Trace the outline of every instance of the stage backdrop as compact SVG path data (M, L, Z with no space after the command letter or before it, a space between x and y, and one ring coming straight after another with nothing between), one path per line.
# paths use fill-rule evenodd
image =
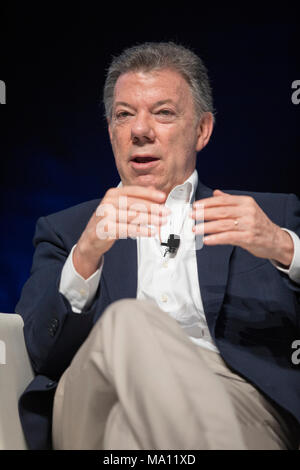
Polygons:
M29 275L33 252L32 239L37 218L87 200L102 197L108 188L119 183L103 115L102 94L105 72L113 55L119 54L123 48L146 41L173 40L190 47L202 57L208 67L213 89L216 114L216 124L210 143L198 156L197 168L202 182L213 188L294 193L300 195L299 176L299 120L300 110L292 84L300 78L297 50L299 25L278 17L272 22L266 17L236 15L236 10L218 9L195 16L193 11L177 11L164 7L142 14L133 22L129 10L125 21L120 13L117 20L112 16L77 10L61 16L60 11L32 10L24 8L8 12L0 78L6 85L6 104L1 106L1 245L0 312L13 312L23 285Z

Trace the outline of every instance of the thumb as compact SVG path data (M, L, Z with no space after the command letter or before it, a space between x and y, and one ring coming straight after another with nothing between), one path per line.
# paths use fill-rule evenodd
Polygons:
M222 191L218 189L217 189L213 191L213 195L220 196L218 195L223 195L227 194Z

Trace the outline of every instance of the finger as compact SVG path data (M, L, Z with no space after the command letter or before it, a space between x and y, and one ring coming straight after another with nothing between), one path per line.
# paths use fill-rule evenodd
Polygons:
M134 225L122 223L116 224L112 223L108 223L104 224L98 223L96 232L99 239L104 240L108 240L125 239L133 237L141 236L148 237L152 237L156 235L157 231L155 227L150 227Z
M195 233L196 234L213 234L222 232L226 232L235 230L235 231L239 230L239 225L236 225L234 219L226 219L226 220L210 222L196 224L192 229Z
M149 225L160 226L166 224L168 219L167 216L152 214L154 213L146 213L129 210L120 210L115 213L108 213L108 219L116 222L117 223L123 223L139 225Z
M227 219L227 218L231 219L235 219L240 217L244 215L246 209L241 206L222 206L220 207L208 207L203 209L202 211L198 209L192 211L190 217L196 220L212 220Z
M238 246L242 246L246 239L246 235L245 233L245 237L243 232L232 231L228 231L222 233L204 236L203 239L203 243L206 245L224 245L228 244Z
M199 207L203 207L204 209L207 207L219 206L224 205L239 205L243 204L249 200L249 196L238 195L240 196L230 195L226 193L222 193L222 194L211 197L198 200L193 203L193 208Z
M170 209L162 204L158 204L142 199L119 195L114 198L107 197L101 202L96 211L96 216L107 216L114 217L117 211L128 211L148 214L150 215L161 215L166 216L170 214Z
M124 238L149 237L153 237L158 234L157 233L157 229L154 227L149 227L141 225L127 224L117 224L118 234L119 238Z
M167 207L165 205L161 204L154 203L144 199L134 198L130 197L126 197L127 199L127 209L134 211L151 215L161 215L166 216L170 214L171 210ZM126 202L124 199L124 203Z
M163 192L154 188L153 186L146 187L138 186L132 185L134 186L123 186L119 188L117 188L120 194L120 195L124 195L143 199L154 202L161 203L165 201L167 195Z
M137 237L147 237L147 238L156 236L158 233L159 228L142 226L140 225L130 225L129 228L129 236L134 238Z

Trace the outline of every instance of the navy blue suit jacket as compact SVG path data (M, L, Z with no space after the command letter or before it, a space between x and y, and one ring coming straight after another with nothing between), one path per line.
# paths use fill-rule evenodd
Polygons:
M38 220L34 239L35 251L31 275L24 287L15 311L23 316L25 340L36 376L21 396L19 403L20 417L28 444L31 449L51 448L51 422L54 392L60 377L106 307L114 301L124 298L135 298L137 291L137 256L136 241L131 239L118 240L106 254L103 272L96 296L91 306L81 314L73 313L70 304L58 291L62 268L71 249L78 240L88 221L100 201L93 200ZM224 245L220 246L205 246L197 252L198 273L204 310L211 335L228 366L252 383L268 397L289 412L300 422L300 366L293 365L291 360L293 340L300 338L300 287L272 265L269 260L256 257L238 247ZM300 202L296 195L244 192L234 190L225 192L232 194L247 194L255 198L256 202L275 224L295 231L300 237ZM197 188L196 199L212 196L212 190L200 183Z

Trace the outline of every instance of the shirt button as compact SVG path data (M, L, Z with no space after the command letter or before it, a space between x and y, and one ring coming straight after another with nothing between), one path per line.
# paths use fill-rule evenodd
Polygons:
M165 303L166 302L168 301L168 296L166 294L162 294L161 297L161 301Z
M80 291L79 291L82 296L85 296L86 294L86 290L84 289L80 289Z
M165 268L168 268L168 262L166 261L161 265Z

